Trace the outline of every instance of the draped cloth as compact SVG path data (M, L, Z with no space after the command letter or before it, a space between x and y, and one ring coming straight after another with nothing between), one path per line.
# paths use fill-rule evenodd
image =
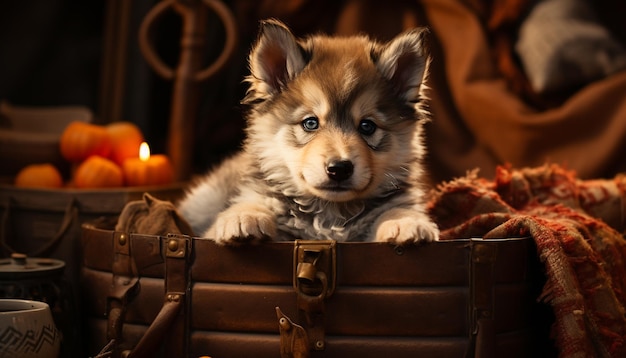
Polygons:
M623 235L625 229L624 212L626 205L626 176L619 175L609 180L582 180L556 164L543 166L516 170L509 167L498 167L494 180L481 179L475 171L463 177L441 184L433 193L429 206L430 213L442 229L442 240L458 238L480 237L485 238L532 237L536 245L538 257L543 265L546 281L542 295L537 298L551 305L555 318L552 329L554 341L561 357L626 357L626 318L625 314L626 294L626 242Z
M432 162L442 175L459 175L463 171L480 166L482 175L493 176L497 164L510 163L517 167L540 165L548 161L565 165L574 170L583 178L610 177L619 172L626 172L626 79L626 71L618 72L610 76L591 82L557 102L544 107L525 99L521 91L515 91L512 81L498 64L498 56L494 52L494 38L483 18L477 15L476 10L461 0L423 0L422 4L427 21L433 32L433 73L431 77L431 92L433 120L428 139ZM510 42L515 37L510 33Z

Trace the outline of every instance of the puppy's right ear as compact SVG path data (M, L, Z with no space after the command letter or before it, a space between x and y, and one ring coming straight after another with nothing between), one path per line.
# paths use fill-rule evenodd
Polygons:
M427 75L427 71L429 59L426 49L424 45L428 31L426 28L419 28L404 33L397 36L383 47L376 61L376 65L379 70L389 81L393 89L400 97L405 99L409 103L414 103L419 101L420 93L423 88L422 83Z
M303 54L303 50L298 44L296 39L287 26L278 20L270 19L261 22L260 34L256 44L252 50L249 58L249 62L251 74L247 79L251 86L248 96L252 100L259 100L266 99L281 91L283 87L303 69L306 63Z

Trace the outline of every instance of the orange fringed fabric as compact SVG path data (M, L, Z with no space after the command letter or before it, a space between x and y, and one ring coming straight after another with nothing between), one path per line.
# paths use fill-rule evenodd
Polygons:
M555 314L553 333L560 357L584 357L599 356L626 357L626 242L623 235L624 227L623 209L626 198L626 177L620 174L611 180L582 181L574 173L554 164L540 167L515 170L509 167L498 167L494 181L479 178L475 172L440 186L434 193L429 205L430 211L442 230L442 239L465 237L482 237L486 239L529 236L535 241L539 258L543 264L547 281L540 299L550 304Z

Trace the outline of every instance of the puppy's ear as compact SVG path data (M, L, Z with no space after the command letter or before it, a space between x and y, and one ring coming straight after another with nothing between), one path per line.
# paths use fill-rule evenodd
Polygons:
M251 84L250 95L258 99L265 99L277 93L305 67L305 61L302 48L298 44L296 39L289 29L280 21L271 19L262 22L258 40L251 53L249 60L251 75L248 80Z
M428 32L427 28L422 28L402 33L385 45L383 47L375 60L377 68L383 76L390 80L393 88L397 93L408 102L417 102L419 98L420 89L425 78L428 64L428 55L424 47L425 38Z

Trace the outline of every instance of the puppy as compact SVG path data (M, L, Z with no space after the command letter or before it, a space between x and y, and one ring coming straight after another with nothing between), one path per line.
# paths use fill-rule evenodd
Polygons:
M259 37L249 57L251 75L246 79L250 86L243 102L251 107L242 151L224 162L192 187L177 208L197 234L223 244L263 240L332 239L340 242L359 241L376 241L400 244L438 240L439 230L425 212L422 158L426 152L422 140L423 125L427 117L422 105L428 58L423 45L426 30L416 29L399 35L388 43L380 44L363 36L342 38L318 35L298 40L283 23L275 20L262 21Z

